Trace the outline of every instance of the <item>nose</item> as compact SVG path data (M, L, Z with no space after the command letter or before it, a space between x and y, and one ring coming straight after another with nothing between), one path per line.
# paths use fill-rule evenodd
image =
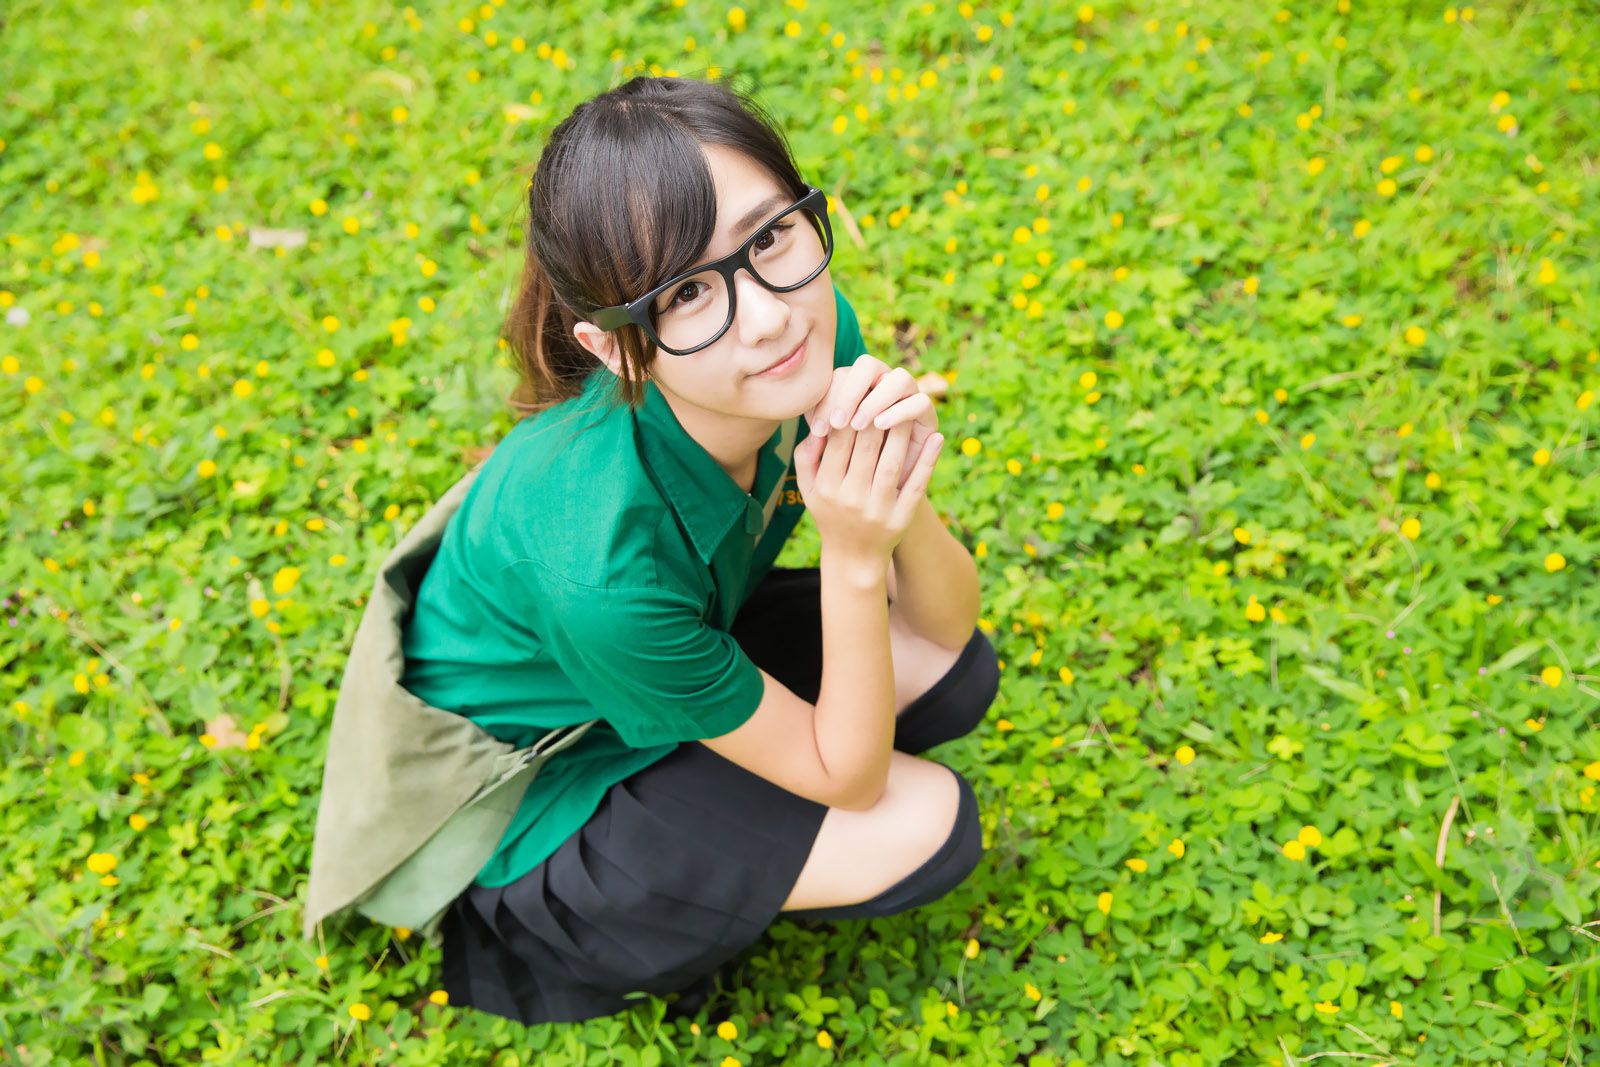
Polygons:
M742 268L734 274L736 287L737 311L735 327L738 331L741 343L748 347L755 347L775 337L782 337L786 331L790 308L781 294L773 292L752 277Z

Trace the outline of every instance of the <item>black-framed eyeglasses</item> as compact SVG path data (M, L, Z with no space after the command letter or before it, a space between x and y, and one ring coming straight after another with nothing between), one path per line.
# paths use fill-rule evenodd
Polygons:
M833 242L825 192L808 184L805 195L764 222L741 246L726 256L684 271L627 304L598 309L589 318L595 325L609 332L630 324L639 326L658 348L673 355L688 355L711 345L724 334L736 316L735 272L743 267L758 282L773 292L790 292L816 279L832 258Z

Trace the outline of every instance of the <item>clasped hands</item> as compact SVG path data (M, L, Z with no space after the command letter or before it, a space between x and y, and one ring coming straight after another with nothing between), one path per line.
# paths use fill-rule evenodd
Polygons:
M851 367L835 368L829 391L819 403L804 415L811 434L822 438L832 429L848 427L858 431L871 427L886 431L904 423L910 423L911 433L898 487L902 488L916 464L929 437L938 432L938 419L932 398L921 392L915 378L904 368L890 368L872 355L862 354Z

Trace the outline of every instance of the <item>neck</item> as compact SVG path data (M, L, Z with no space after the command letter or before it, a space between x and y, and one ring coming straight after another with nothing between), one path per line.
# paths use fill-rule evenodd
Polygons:
M752 493L757 470L760 450L783 423L775 421L732 418L710 412L683 401L664 388L661 392L685 432L705 450L743 492Z

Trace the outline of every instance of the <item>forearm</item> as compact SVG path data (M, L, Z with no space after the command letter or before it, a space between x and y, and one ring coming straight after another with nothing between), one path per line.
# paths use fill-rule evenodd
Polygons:
M885 579L888 563L880 558L872 567L831 556L824 545L820 569L823 652L820 687L815 706L814 728L819 756L828 775L840 788L835 806L864 811L881 797L887 780L894 733L895 694Z
M892 607L917 635L949 649L958 651L966 646L981 612L981 592L976 564L967 550L946 528L925 496L918 504L911 524L892 554L897 595Z

